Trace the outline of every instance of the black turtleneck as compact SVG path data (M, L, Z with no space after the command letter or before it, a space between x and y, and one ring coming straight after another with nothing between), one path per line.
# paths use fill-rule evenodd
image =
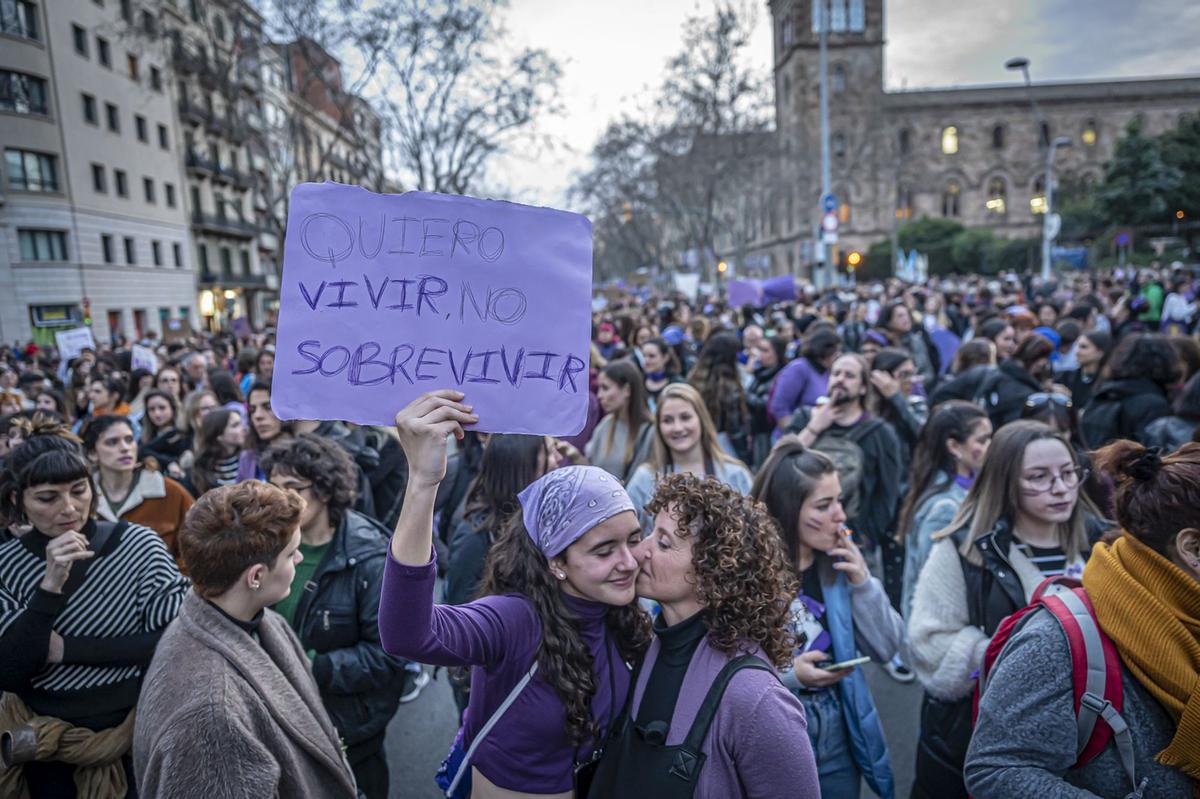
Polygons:
M234 617L228 613L218 605L210 600L205 600L226 618L249 635L256 638L258 630L264 615L264 611L260 610L250 621L244 621Z
M666 625L661 614L654 620L654 631L661 647L647 682L637 716L637 725L644 728L649 723L659 721L670 724L684 677L696 649L708 631L703 610L689 618L672 626Z

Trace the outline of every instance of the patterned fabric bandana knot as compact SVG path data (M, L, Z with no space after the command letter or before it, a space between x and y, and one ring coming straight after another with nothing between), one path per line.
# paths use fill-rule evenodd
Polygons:
M568 466L554 470L535 481L518 495L523 510L523 520L530 537L548 559L558 555L595 526L625 511L635 511L633 504L619 480L601 468L592 466Z

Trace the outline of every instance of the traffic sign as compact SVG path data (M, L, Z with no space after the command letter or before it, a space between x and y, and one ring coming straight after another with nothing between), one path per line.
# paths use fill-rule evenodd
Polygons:
M1047 216L1045 220L1045 237L1052 241L1057 237L1061 229L1062 220L1060 215L1056 213L1052 213Z
M830 233L836 233L838 229L839 223L838 217L836 213L830 210L823 215L821 226L823 231Z
M835 211L837 207L837 203L836 196L831 192L822 195L821 200L822 209L826 213L830 213Z

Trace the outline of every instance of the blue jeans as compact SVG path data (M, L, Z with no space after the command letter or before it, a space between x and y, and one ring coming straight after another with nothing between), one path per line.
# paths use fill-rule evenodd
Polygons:
M840 696L835 688L816 693L796 692L805 710L808 733L818 769L819 782L823 799L859 799L861 777L850 751L847 728L842 712Z

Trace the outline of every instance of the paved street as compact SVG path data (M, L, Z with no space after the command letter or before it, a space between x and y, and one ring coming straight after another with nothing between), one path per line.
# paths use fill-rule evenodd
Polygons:
M442 673L426 687L418 699L401 707L389 728L387 746L391 775L391 796L396 799L438 799L441 795L433 781L433 774L446 753L455 731L454 705L446 676ZM872 664L867 667L867 675L882 718L896 776L898 797L907 797L910 788L917 732L917 722L921 692L916 683L900 685L891 680L880 668ZM862 797L874 796L864 788ZM844 799L838 796L824 799Z

